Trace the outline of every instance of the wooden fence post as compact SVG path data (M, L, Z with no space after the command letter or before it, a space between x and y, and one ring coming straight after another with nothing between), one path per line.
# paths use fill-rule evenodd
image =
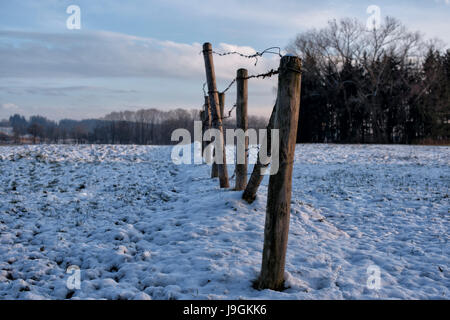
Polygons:
M224 113L225 99L225 93L221 92L220 94L219 92L219 99L220 111L220 115L223 122ZM219 176L218 167L216 163L214 161L212 164L211 178L215 178ZM215 155L215 150L213 150L213 158ZM225 140L225 144L226 146L226 142Z
M205 112L206 111L202 110L200 112L200 119L202 123L202 133L201 146L201 150L203 156L203 154L205 145L203 139L203 133L204 133L206 129L205 128Z
M254 166L251 176L242 197L244 200L251 204L256 198L256 194L259 187L264 177L262 171L268 167L270 163L263 164L261 161L261 155L260 157L261 148L257 156L257 161ZM266 135L262 143L266 145L267 151L267 157L271 156L271 130L274 125L276 110L276 104L275 104L268 124L266 128Z
M220 92L219 94L219 98L220 112L221 119L223 122L224 115L225 99L225 94L224 92Z
M209 98L210 97L206 96L204 98L204 105L203 116L202 135L204 135L205 131L211 128L211 109L210 105ZM202 156L204 150L209 143L208 141L204 141L202 138Z
M283 290L286 252L288 240L293 165L297 133L298 120L300 105L301 75L301 60L297 57L288 55L283 57L280 62L277 103L274 128L279 130L279 169L277 173L270 176L269 182L264 237L264 243L261 272L258 283L260 289L268 288L274 290Z
M222 122L220 111L219 99L217 89L213 59L212 54L212 45L209 43L204 43L203 48L203 52L205 67L208 89L208 93L211 107L212 125L213 128L219 130L219 135L217 141L214 142L217 147L216 152L222 152L222 159L221 163L218 163L218 168L220 184L220 188L228 188L229 184L227 168L226 163L226 152L224 142L224 138Z
M242 129L246 133L248 126L247 112L248 106L248 71L244 69L237 70L236 82L237 88L236 111L236 129ZM236 174L235 191L245 190L247 183L247 176L248 154L248 138L246 135L244 138L244 155L237 154L236 159ZM236 152L240 151L239 144L243 142L238 140L238 147L236 148Z

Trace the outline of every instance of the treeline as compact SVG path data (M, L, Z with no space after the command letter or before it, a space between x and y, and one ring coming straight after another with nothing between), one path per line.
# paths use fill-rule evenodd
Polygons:
M179 109L167 111L163 111L156 109L144 109L136 111L113 112L100 119L76 120L65 119L58 122L50 120L41 116L32 116L28 119L18 114L11 116L8 121L4 121L0 124L5 127L10 126L13 130L12 142L19 143L64 143L87 144L131 144L154 145L168 145L176 143L171 141L171 134L176 129L182 128L187 130L194 136L194 121L199 121L199 110L191 110ZM257 129L265 128L267 120L261 117L249 116L249 127ZM224 120L224 128L235 128L235 119L228 118Z
M298 142L373 143L448 143L450 139L450 50L443 52L437 48L438 41L425 43L419 33L410 32L396 20L392 18L387 18L379 28L369 31L366 26L356 20L346 19L339 21L331 21L326 28L300 33L288 48L303 59L302 89L298 136Z

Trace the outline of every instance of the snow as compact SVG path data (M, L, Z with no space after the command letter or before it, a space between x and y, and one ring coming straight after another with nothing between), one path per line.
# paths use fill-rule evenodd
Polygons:
M150 146L71 146L43 145L0 147L0 299L361 299L449 299L450 290L449 211L450 147L359 145L297 145L294 169L290 228L285 278L287 289L282 292L267 290L257 291L251 287L260 272L268 176L264 180L257 199L251 206L240 200L241 192L219 189L217 180L209 178L209 165L174 165L170 158L171 148ZM81 289L69 289L67 268L74 265L81 269ZM371 290L367 285L368 267L373 265L380 268L381 288ZM230 177L234 168L229 166Z

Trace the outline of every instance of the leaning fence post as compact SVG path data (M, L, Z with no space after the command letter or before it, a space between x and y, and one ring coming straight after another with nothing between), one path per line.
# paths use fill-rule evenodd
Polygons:
M293 165L297 133L298 118L300 106L301 72L301 60L297 57L288 55L281 58L279 73L277 103L274 128L279 130L279 159L271 159L274 161L279 160L279 169L277 173L270 176L269 182L264 235L264 243L261 272L258 283L260 289L268 288L274 290L281 290L284 285L284 274L286 253L288 238Z
M223 123L224 114L225 98L225 94L226 93L223 92L219 93L219 97L220 113L221 118ZM216 163L214 162L212 163L211 178L215 178L219 176L218 167ZM213 158L215 155L215 150L213 150ZM226 146L226 142L225 140L225 144Z
M275 104L268 124L266 128L266 135L259 151L257 156L257 160L255 164L250 178L243 194L241 198L251 204L256 198L256 194L261 183L264 177L263 171L268 167L270 163L261 163L261 152L264 144L266 147L266 152L268 157L272 156L271 155L271 130L274 125L276 110L276 104Z
M219 99L217 89L213 59L212 54L212 45L209 43L204 43L203 48L203 54L204 58L208 90L210 101L212 120L212 128L219 130L219 135L216 139L215 143L216 149L216 153L218 152L222 153L221 161L217 164L218 166L220 185L221 188L228 188L229 186L228 175L226 163L226 152L224 142L224 137L223 133L222 120L220 114L220 110ZM217 153L215 157L217 159Z
M248 127L247 111L248 105L248 71L245 69L239 69L237 72L236 81L237 89L236 112L236 129L242 129L246 135ZM248 154L248 137L244 135L244 141L239 141L239 136L236 150L237 154L236 159L236 174L235 191L245 190L247 183L247 176ZM243 155L241 150L240 144L244 144ZM240 151L241 154L237 153Z

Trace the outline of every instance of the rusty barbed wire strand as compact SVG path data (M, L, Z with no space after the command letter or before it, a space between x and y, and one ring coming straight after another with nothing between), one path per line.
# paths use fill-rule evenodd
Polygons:
M250 146L246 149L245 150L247 158L248 160L250 155L250 150L255 149L259 152L260 147L258 146L260 145L255 145L257 146ZM235 156L235 168L233 172L233 174L230 179L230 180L234 180L235 176L236 176L236 172L237 156L237 152L234 152ZM251 176L252 173L247 173L247 176ZM263 167L267 167L269 165L267 164L268 165L263 165Z
M211 51L212 53L220 56L233 55L238 55L245 58L252 59L256 60L254 65L256 66L258 61L258 57L262 57L265 53L271 54L275 54L282 58L281 51L281 47L270 47L260 52L256 52L255 54L249 55L243 54L237 51L223 52L222 53L214 51ZM270 77L279 73L278 69L276 70L272 69L267 72L255 75L251 75L244 78L241 78L246 80L251 79L263 78L264 79ZM228 85L221 93L223 94L227 92L233 85L236 82L237 78L234 78ZM222 117L224 119L231 118L232 111L236 108L236 103L228 112L228 116ZM204 96L208 96L207 95L205 88L207 84L206 81L203 85L203 90ZM278 52L271 51L277 48ZM204 52L201 50L200 54Z
M236 51L222 52L218 52L213 50L209 51L213 54L220 56L234 55L238 55L245 58L252 59L256 60L254 65L256 66L258 62L258 57L262 57L265 54L276 54L281 58L282 56L280 47L273 46L265 49L261 52L257 52L254 54L249 55ZM272 69L268 72L263 74L255 75L244 78L244 79L259 78L266 78L278 73L279 72ZM236 78L234 78L225 89L220 93L226 93L232 86L236 82ZM205 96L206 94L205 87L206 83L203 83L203 90ZM204 52L203 50L198 54L202 54ZM272 50L277 50L276 52Z
M223 118L221 119L226 119L231 118L231 114L234 109L235 109L237 105L235 103L232 108L228 111L228 116L221 117Z
M256 78L266 78L270 77L279 73L279 70L270 69L268 72L260 74L255 75L251 75L243 78L242 79L246 80ZM226 93L232 86L235 82L236 82L237 78L234 78L226 88L225 90L220 93Z
M279 56L280 57L282 57L281 52L281 48L279 47L271 47L259 52L254 53L256 54L247 55L237 51L224 52L220 53L221 52L212 51L212 53L219 56L234 55L238 55L245 58L251 59L255 59L255 63L254 65L256 66L258 62L258 57L262 57L263 55L267 53L271 54L275 54ZM275 52L271 50L276 49L279 51Z
M260 78L265 78L270 77L279 73L279 70L272 69L268 71L268 72L260 74L248 76L241 79L247 80L245 79Z
M226 89L221 92L223 94L227 92L232 86L236 81L236 78L234 78L226 88Z

